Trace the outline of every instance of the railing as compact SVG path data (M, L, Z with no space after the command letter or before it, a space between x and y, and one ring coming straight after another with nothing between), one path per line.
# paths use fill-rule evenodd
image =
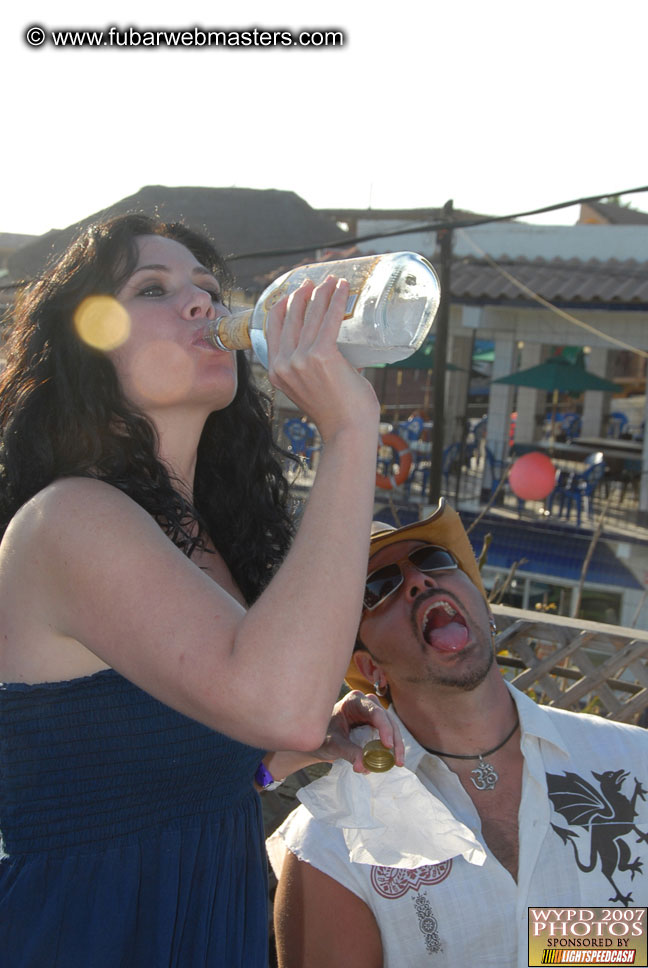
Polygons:
M447 461L442 478L442 493L457 507L474 508L487 503L506 468L504 462L488 460L483 445L471 454L469 449L465 450L463 456L450 454L451 459ZM582 520L584 527L593 527L604 508L607 523L636 524L638 511L638 490L635 484L628 485L620 481L609 481L604 478L592 499L592 515L583 514ZM412 473L399 492L394 494L395 503L428 504L429 459L419 459L417 455ZM497 495L495 506L504 505L519 513L522 508L506 483ZM568 517L560 517L557 501L551 514L563 523L569 522L576 524L577 517L575 511ZM554 460L557 468L571 471L581 466L566 461ZM523 508L531 513L543 502L529 502L524 503Z
M595 713L605 718L627 723L636 723L648 713L648 632L495 605L492 609L498 626L496 641L497 660L514 686L531 693L538 702L569 710Z

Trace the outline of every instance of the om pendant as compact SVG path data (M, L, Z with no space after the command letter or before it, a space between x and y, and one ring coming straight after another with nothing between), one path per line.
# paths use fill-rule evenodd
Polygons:
M479 759L479 766L471 771L471 781L476 788L481 791L489 790L493 790L499 777L494 767L480 756Z

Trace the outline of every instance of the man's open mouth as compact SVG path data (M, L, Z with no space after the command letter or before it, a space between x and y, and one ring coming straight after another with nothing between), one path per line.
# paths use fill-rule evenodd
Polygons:
M469 635L468 627L464 618L450 602L444 599L440 599L432 602L426 606L422 616L422 631L423 637L427 644L443 652L457 652L464 648L468 641Z

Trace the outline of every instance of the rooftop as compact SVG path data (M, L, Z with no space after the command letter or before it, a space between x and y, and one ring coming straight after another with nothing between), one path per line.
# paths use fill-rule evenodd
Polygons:
M327 244L345 240L345 234L333 220L313 209L295 193L290 191L223 188L148 186L110 206L60 230L53 230L23 246L7 261L13 279L30 279L41 273L48 262L60 255L78 233L92 223L116 215L135 212L159 216L168 221L181 220L191 227L210 236L226 258L236 258L233 264L237 285L244 289L258 290L257 276L284 265L287 257L270 255L259 258L238 258L246 253L284 249L297 246L311 246L313 252Z
M504 302L526 303L530 298L503 273L507 273L550 302L560 305L582 306L595 304L644 309L648 306L648 262L591 259L585 262L577 259L497 259L498 268L485 260L465 258L455 260L452 265L451 284L453 301Z
M648 214L630 207L609 202L599 201L591 201L582 205L579 222L592 224L592 222L611 225L648 225Z

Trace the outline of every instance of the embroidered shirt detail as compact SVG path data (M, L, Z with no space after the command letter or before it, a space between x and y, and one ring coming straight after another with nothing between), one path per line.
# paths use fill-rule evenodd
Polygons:
M431 955L438 953L441 949L441 942L438 931L438 924L437 920L434 916L428 899L425 893L418 896L413 899L415 908L419 923L419 928L424 936L426 951Z
M373 866L371 870L371 882L374 889L381 896L388 899L395 899L401 897L411 890L417 892L421 886L438 884L448 876L452 867L452 858L439 864L422 866L413 870L380 866Z

